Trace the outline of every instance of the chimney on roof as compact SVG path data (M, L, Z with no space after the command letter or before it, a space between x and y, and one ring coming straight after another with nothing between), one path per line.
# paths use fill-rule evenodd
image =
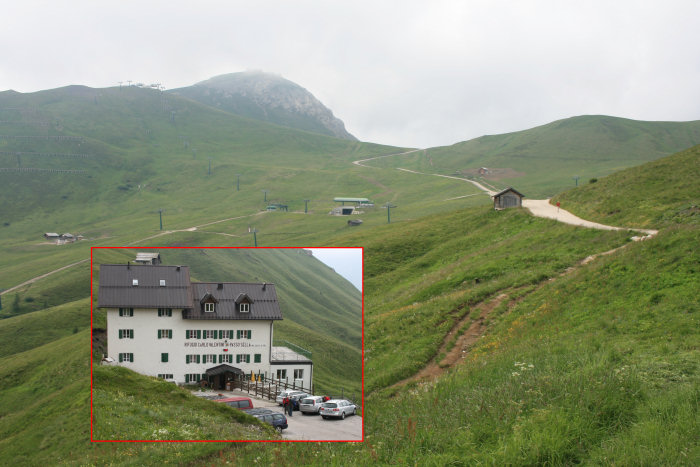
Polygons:
M265 291L266 289L266 285L265 281L262 285L262 290Z
M130 269L130 261L128 261L127 264L127 269Z
M217 289L218 288L219 290L223 289L223 283L218 283Z
M178 271L180 271L180 266L177 266L176 269Z

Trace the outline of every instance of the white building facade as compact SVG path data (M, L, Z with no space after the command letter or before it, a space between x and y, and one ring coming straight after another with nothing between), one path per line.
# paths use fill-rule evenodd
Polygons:
M258 380L281 379L308 388L312 388L313 364L311 360L284 347L272 347L274 321L282 319L274 284L237 282L205 283L191 282L187 266L139 265L104 265L100 266L98 306L107 310L107 355L118 364L145 375L155 376L182 384L195 384L205 380L213 387L223 389L227 383L239 379Z

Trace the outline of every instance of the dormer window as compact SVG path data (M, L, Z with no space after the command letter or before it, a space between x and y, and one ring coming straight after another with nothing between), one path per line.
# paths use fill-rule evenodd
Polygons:
M249 303L240 303L239 308L240 306L239 311L242 312L246 312L246 313L250 311L249 306L250 306Z
M213 303L205 303L205 312L214 312L215 304Z
M166 285L166 281L164 279L160 279L159 283L160 287L165 287Z
M138 286L139 284L139 283L138 279L132 279L132 286Z

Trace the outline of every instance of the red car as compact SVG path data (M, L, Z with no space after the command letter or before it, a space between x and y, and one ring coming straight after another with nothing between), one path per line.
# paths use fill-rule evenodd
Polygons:
M225 403L230 406L242 410L248 410L253 408L253 404L251 399L246 397L230 397L228 398L218 399L214 401L218 402Z

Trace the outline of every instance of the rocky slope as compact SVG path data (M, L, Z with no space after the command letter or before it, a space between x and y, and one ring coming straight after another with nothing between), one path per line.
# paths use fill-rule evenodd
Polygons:
M302 87L278 75L257 71L248 71L221 75L198 83L192 86L173 90L171 92L235 114L280 125L350 140L357 140L354 136L347 132L343 122L334 116L331 110L326 107L308 91Z

